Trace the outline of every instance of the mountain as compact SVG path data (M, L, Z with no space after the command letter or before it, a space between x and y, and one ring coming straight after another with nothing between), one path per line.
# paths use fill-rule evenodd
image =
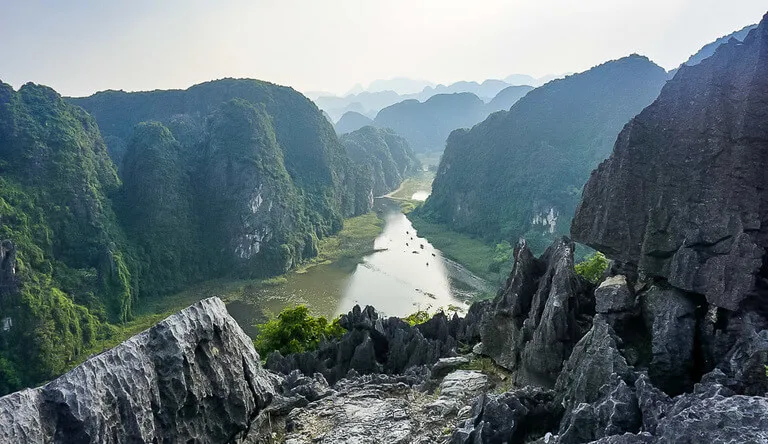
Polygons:
M447 224L453 229L495 240L526 237L534 250L541 251L548 239L567 230L582 187L594 167L609 154L616 136L626 122L654 100L666 80L666 72L645 57L632 55L547 84L530 92L507 111L495 113L470 130L458 130L451 133L438 170L431 195L420 212L430 219Z
M764 314L768 272L768 185L766 148L768 143L768 19L767 14L760 26L752 30L742 43L734 39L719 46L712 56L695 65L682 67L663 89L657 100L628 124L619 136L611 156L598 167L587 183L571 229L574 238L602 251L618 261L631 264L644 275L661 279L680 289L704 295L709 303L733 311L744 308L751 296L760 295L763 301L753 300Z
M15 92L10 86L0 82L0 265L0 312L3 320L0 335L0 392L6 392L44 380L64 370L67 362L91 345L98 335L104 335L103 321L122 322L129 318L136 295L134 281L135 263L124 234L117 222L110 198L120 188L120 182L94 119L81 109L66 102L52 89L28 83Z
M457 128L470 127L479 122L487 115L484 102L472 93L459 93L455 94L440 94L433 96L425 102L420 102L414 99L401 102L383 109L379 112L374 120L374 124L379 127L390 128L407 139L415 152L421 152L442 151L445 145L445 141L449 133Z
M420 170L421 166L407 141L390 129L382 129L371 126L366 126L355 131L341 135L340 140L353 162L361 168L368 168L373 179L373 192L375 196L381 196L398 188L404 179Z
M481 83L464 81L460 81L449 85L438 85L434 87L427 87L419 94L417 98L424 101L437 94L450 94L467 92L476 95L482 100L489 100L498 94L502 90L511 85L503 80L488 79Z
M755 24L744 27L740 30L717 39L713 42L708 44L703 47L695 54L690 57L684 64L688 66L694 65L699 63L703 60L713 55L718 47L728 42L733 38L739 41L744 41L744 40L749 32L758 26Z
M341 134L348 133L359 129L365 126L371 125L373 124L373 120L359 113L352 111L348 111L341 117L335 125L336 133Z
M333 96L322 96L314 100L318 107L330 115L333 120L337 121L347 112L351 111L366 115L374 116L381 109L404 100L402 96L392 90L372 92L366 91L341 97Z
M374 178L360 172L374 167L352 161L329 123L313 103L292 89L258 81L228 79L195 86L185 91L158 91L143 93L103 92L87 98L65 99L49 88L28 83L17 91L0 83L0 326L0 393L38 383L60 373L98 338L108 339L117 332L113 324L130 321L135 307L150 298L162 297L202 280L227 276L262 277L280 274L317 254L317 239L340 230L344 217L370 211Z
M488 114L498 111L507 110L534 88L530 86L509 86L499 92L486 106Z

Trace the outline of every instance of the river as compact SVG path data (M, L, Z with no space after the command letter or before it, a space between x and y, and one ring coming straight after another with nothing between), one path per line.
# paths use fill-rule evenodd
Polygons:
M382 233L374 240L374 252L358 258L313 266L303 273L290 273L286 275L286 282L266 288L246 288L240 298L228 303L229 312L251 336L255 334L254 324L278 313L285 307L300 304L306 304L313 314L332 318L349 311L356 305L373 305L379 312L389 316L404 317L418 310L435 311L440 308L457 307L461 312L468 307L467 303L472 297L490 290L489 284L457 263L446 258L425 239L418 236L411 223L395 201L387 198L376 199L376 210L385 221ZM413 198L425 198L424 191Z

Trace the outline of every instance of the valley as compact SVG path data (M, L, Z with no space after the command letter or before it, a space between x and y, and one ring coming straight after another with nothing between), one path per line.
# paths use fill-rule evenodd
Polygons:
M437 4L424 21L411 5L304 1L294 10L281 4L231 5L225 0L190 21L197 4L172 9L136 3L145 20L120 14L141 36L100 12L72 4L72 13L87 15L94 26L71 26L60 43L77 51L75 72L50 53L51 38L0 25L0 37L28 50L34 41L36 58L5 51L13 69L0 68L0 414L0 443L421 444L591 444L768 443L768 14L758 7L711 6L711 23L687 12L654 7L544 8L530 0L487 6ZM56 13L13 7L20 24L45 23ZM88 65L88 51L109 50L110 64ZM151 69L125 71L121 58ZM521 32L519 19L540 33ZM88 38L66 39L87 27Z

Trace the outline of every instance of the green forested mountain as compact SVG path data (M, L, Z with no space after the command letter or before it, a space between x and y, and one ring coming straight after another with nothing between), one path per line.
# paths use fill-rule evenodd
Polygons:
M101 333L103 321L119 322L129 317L135 294L133 275L135 268L125 236L117 221L109 196L115 193L121 184L94 120L81 109L67 104L54 90L29 83L16 92L8 85L0 83L0 261L3 265L0 277L0 393L43 380L63 370L66 364Z
M459 128L470 127L481 121L487 116L485 103L472 93L457 93L455 94L442 94L434 95L424 102L413 99L400 102L381 110L374 120L374 124L379 127L392 129L405 138L416 152L442 151L445 146L445 141L450 132Z
M373 178L373 192L375 196L383 195L398 188L404 178L417 172L421 166L407 141L390 129L382 129L371 126L366 126L355 131L342 135L340 139L352 161L363 168L370 167L370 173Z
M521 86L509 86L498 93L486 106L488 114L498 111L504 110L508 110L519 100L534 88L530 86L523 85Z
M315 105L294 90L260 81L230 79L198 85L185 91L158 91L143 93L105 92L83 99L63 99L52 89L28 83L18 91L0 83L0 393L37 383L60 372L97 338L114 333L113 324L131 319L134 307L145 299L159 297L204 279L226 276L260 277L278 274L317 254L317 239L341 229L344 217L368 211L374 184L370 165L351 160L329 123Z
M496 112L470 130L456 130L450 136L437 173L432 192L421 212L430 219L450 225L453 229L478 235L491 240L515 240L521 236L526 236L534 247L541 247L546 239L558 234L566 234L583 186L593 168L609 154L617 135L624 124L655 99L666 80L666 72L645 57L633 55L622 59L603 64L583 73L553 81L528 93L507 111Z
M355 131L365 126L373 125L373 120L362 114L354 111L349 111L344 113L335 125L336 132L339 134L343 134Z

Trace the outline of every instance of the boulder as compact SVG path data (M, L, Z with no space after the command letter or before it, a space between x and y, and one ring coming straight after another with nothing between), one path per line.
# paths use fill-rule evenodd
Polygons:
M651 337L651 350L652 356L649 368L649 375L654 384L669 394L678 394L692 387L692 377L694 361L694 340L696 333L696 305L689 296L674 288L662 288L655 285L641 295L641 301L644 320Z
M235 321L229 316L221 300L213 298L201 301L174 315L106 352L96 355L74 369L42 387L12 394L0 399L0 442L76 442L80 443L153 442L186 442L215 443L235 441L247 432L251 421L273 398L275 391L272 380L260 366L260 360L250 340Z

